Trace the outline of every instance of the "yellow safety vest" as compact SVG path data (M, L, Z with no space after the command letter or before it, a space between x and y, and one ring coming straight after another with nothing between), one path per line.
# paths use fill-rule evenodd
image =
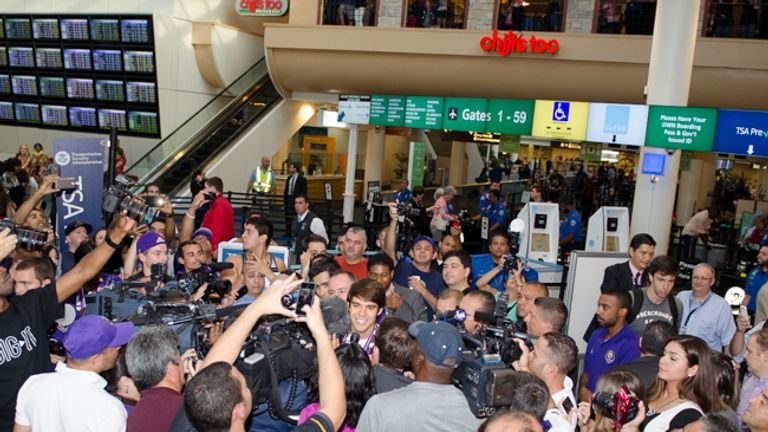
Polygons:
M262 171L261 167L258 165L256 172L256 180L252 187L255 192L260 193L266 193L270 192L272 183L272 174L271 170Z

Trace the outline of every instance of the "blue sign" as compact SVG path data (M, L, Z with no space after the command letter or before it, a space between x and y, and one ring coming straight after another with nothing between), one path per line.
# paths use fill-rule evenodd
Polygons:
M59 168L59 178L75 178L76 189L61 191L56 197L57 213L57 236L63 240L65 226L72 222L77 221L89 224L95 229L102 226L102 212L104 157L104 148L101 143L104 138L56 138L53 144L54 160Z
M553 105L552 120L558 122L568 122L569 118L570 102L564 101L555 101Z
M714 152L768 157L768 112L720 109L718 115L713 150Z
M666 154L656 153L647 153L643 155L642 168L642 173L649 175L656 175L660 176L664 174L664 170L666 158Z

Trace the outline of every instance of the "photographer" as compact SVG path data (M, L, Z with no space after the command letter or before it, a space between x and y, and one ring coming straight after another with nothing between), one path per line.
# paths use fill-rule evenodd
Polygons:
M504 230L498 230L489 233L489 254L473 256L472 263L472 279L478 288L494 293L504 291L504 275L503 270L508 269L506 262L510 259L510 247L509 238ZM522 275L526 281L538 281L538 273L527 266L522 266L518 260L517 267L522 267ZM480 279L489 274L490 279ZM484 285L480 285L480 281L484 281Z
M534 337L539 337L550 332L561 332L563 327L567 321L568 313L567 307L560 299L548 297L539 297L534 300L529 312L523 319L527 326L527 333Z
M301 282L292 277L277 281L255 301L245 309L238 319L226 330L205 358L196 375L188 384L184 392L184 401L171 430L181 430L176 428L187 416L196 429L201 432L216 430L243 430L251 411L251 390L246 387L243 375L231 365L237 360L243 344L261 316L276 314L294 318L296 313L282 306L281 297L297 288ZM296 318L301 322L306 322L314 338L317 351L320 401L320 411L311 416L306 423L297 427L296 431L339 430L346 415L346 399L342 374L320 311L319 301L315 301L311 307L305 306L303 310L307 317Z
M192 240L183 241L179 246L179 255L177 259L179 264L183 265L184 272L190 272L199 270L202 268L205 261L202 248L198 243Z
M47 332L51 324L63 314L63 307L59 304L73 294L86 282L95 276L111 256L114 249L131 230L136 222L122 215L114 228L107 234L106 242L90 253L70 271L61 276L58 280L42 288L30 291L25 295L7 299L14 287L8 283L0 283L0 333L0 339L8 341L25 341L24 345L16 344L13 351L19 354L10 357L0 369L0 425L0 430L11 430L13 423L16 395L23 382L33 374L49 372L51 368L48 344L43 342L48 340ZM0 233L0 258L7 256L15 247L17 239L6 230Z
M161 217L155 218L158 223L159 227L162 231L163 236L172 248L176 234L176 223L171 202L166 195L161 193L159 185L155 183L150 183L145 186L145 191L142 196L146 204L152 207L159 208Z
M157 275L153 278L152 265L161 265L163 266L167 264L167 253L168 249L165 239L155 232L147 232L140 237L135 242L137 258L141 266L140 271L126 278L126 281L133 282L155 282L156 284L150 291L150 292L162 287L165 282L162 280L158 280ZM146 288L137 288L138 291L145 295L147 294ZM161 275L165 277L165 270Z
M495 309L495 300L489 292L475 290L468 293L463 297L458 307L466 312L466 318L462 325L466 332L475 337L482 335L493 317Z

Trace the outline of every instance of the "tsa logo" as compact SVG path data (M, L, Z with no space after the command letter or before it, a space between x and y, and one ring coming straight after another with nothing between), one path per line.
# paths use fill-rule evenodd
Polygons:
M54 159L56 164L60 166L65 166L71 163L71 157L69 153L65 151L60 151L55 154L55 155Z

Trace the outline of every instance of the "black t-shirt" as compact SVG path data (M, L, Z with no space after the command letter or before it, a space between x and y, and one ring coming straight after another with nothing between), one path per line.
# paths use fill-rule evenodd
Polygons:
M333 425L331 421L324 413L320 412L316 412L311 416L302 424L293 429L293 432L333 432L334 430Z
M50 372L53 370L50 359L47 332L52 323L63 315L63 305L58 303L55 283L39 289L31 290L22 296L16 296L10 300L9 308L0 314L0 431L12 430L13 426L17 393L28 377L35 374Z

